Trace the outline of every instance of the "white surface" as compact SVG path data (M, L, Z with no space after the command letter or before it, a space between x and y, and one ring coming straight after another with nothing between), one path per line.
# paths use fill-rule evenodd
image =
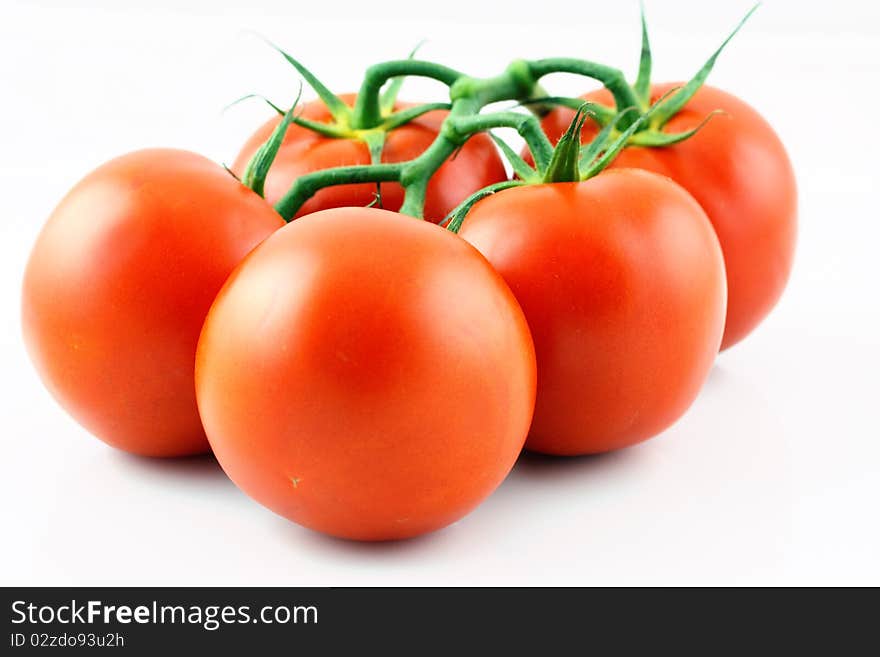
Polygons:
M257 90L287 104L295 94L296 78L281 60L244 29L254 29L287 46L337 90L353 90L366 63L404 55L422 37L430 39L421 54L478 74L494 74L514 57L580 55L635 71L638 46L637 4L543 0L540 16L530 17L527 2L510 12L476 2L386 3L375 18L338 2L306 10L286 1L246 12L227 2L151 3L119 10L117 2L90 2L87 9L7 0L0 11L0 120L2 211L0 227L0 406L2 412L0 584L241 584L268 585L459 584L880 584L880 431L877 412L880 359L880 279L876 110L880 53L880 8L871 2L766 3L722 57L710 81L744 97L768 117L790 149L801 187L801 234L795 272L781 305L750 339L723 355L694 407L672 430L642 446L600 458L551 460L525 456L502 487L474 513L445 531L409 542L365 546L325 538L273 516L237 490L210 459L158 463L117 453L85 433L46 393L22 350L19 323L19 285L27 253L43 220L67 188L105 159L138 147L164 145L193 149L225 162L266 112L258 104L239 106L221 117L220 108L240 95ZM658 80L688 78L750 5L748 0L724 4L649 2ZM436 97L437 86L411 82L404 97ZM569 94L586 89L583 81L562 77L551 86ZM333 22L320 22L319 10L332 11ZM468 11L475 12L466 24L454 21Z

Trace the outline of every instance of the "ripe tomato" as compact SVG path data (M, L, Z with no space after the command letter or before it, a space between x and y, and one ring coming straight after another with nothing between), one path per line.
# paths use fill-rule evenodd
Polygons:
M525 448L544 453L564 455L596 453L629 446L653 436L674 422L694 400L715 358L723 329L726 291L721 250L704 212L688 193L664 177L638 170L613 170L581 183L563 183L516 187L478 201L466 217L459 234L477 247L509 284L525 314L534 339L538 368L538 386L535 416Z
M199 408L213 451L230 478L255 500L297 523L335 536L364 540L399 539L438 529L462 517L495 489L513 466L527 434L535 402L535 364L533 346L523 314L503 280L474 248L448 231L429 223L374 208L341 208L319 212L291 223L256 248L233 273L209 312L197 350L196 385Z
M36 242L25 272L22 305L24 336L32 358L47 387L73 417L103 441L126 451L149 456L177 456L210 450L197 413L193 376L196 344L203 320L215 295L232 269L256 244L285 223L270 206L217 165L194 153L158 149L134 152L105 163L78 183L56 207Z
M626 147L611 166L621 168L641 168L668 176L688 190L705 210L718 236L725 259L728 289L728 309L722 349L728 348L749 334L776 304L787 282L792 265L796 238L797 192L793 170L783 145L769 124L751 107L737 98L716 88L703 86L681 111L666 124L665 132L680 132L692 129L712 111L720 109L728 114L716 117L691 138L671 146L660 148ZM543 120L544 129L554 143L564 132L574 115L570 109L556 109ZM612 106L611 95L604 89L584 95L586 99ZM656 100L678 84L652 85L652 103ZM590 141L596 132L596 127L588 121L583 132L583 141Z
M267 177L265 188L266 199L273 204L283 196L297 177L313 171L341 166L370 164L369 150L361 140L329 138L297 125L291 125ZM436 224L470 194L491 184L505 180L507 176L502 160L495 146L486 134L478 134L468 140L456 155L445 162L431 179L426 192L425 218ZM447 111L433 111L388 132L381 161L391 163L411 160L420 155L435 140ZM349 184L322 189L299 210L297 217L328 208L366 206L375 200L376 184ZM231 168L240 176L254 153L268 138L281 119L277 117L264 124L247 141ZM382 208L394 211L399 210L403 201L403 188L397 183L381 183ZM305 103L300 116L318 122L330 122L331 115L321 100ZM340 96L348 104L354 104L354 94ZM400 103L398 109L408 106Z

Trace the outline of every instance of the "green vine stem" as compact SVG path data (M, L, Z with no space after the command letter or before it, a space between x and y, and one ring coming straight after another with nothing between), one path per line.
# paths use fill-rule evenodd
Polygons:
M642 104L633 88L627 81L623 72L617 69L584 60L569 58L551 58L529 62L530 72L536 80L553 73L571 73L595 79L601 82L614 97L617 111L620 112L630 107L641 107Z
M369 145L373 164L333 168L309 173L297 179L274 207L289 222L306 201L321 188L342 184L397 182L404 187L405 193L401 213L423 218L426 190L430 179L443 163L474 134L498 128L513 128L524 138L535 160L537 172L546 172L554 156L554 150L535 115L503 111L481 114L483 108L493 103L512 100L524 104L560 104L581 107L582 100L547 97L539 83L543 77L556 73L575 74L599 80L614 97L616 111L594 105L589 114L603 129L600 133L602 140L578 154L574 148L557 173L566 178L575 177L583 165L590 176L606 166L615 152L629 143L655 147L664 147L690 137L703 126L680 134L665 133L661 129L671 117L684 106L706 79L720 53L756 9L753 8L690 81L675 93L666 95L649 109L651 53L644 13L641 24L642 45L638 77L634 85L630 85L621 70L586 60L571 58L551 58L528 61L516 60L500 75L488 78L475 78L440 64L412 58L381 63L368 68L353 108L340 108L341 101L294 59L282 51L283 55L308 81L339 116L336 125L327 129L341 132L338 136L363 139ZM393 164L381 163L381 149L385 132L427 111L448 106L449 112L434 142L414 160ZM434 79L449 87L450 104L430 104L388 115L387 99L384 113L382 89L410 76ZM303 125L305 121L289 115L279 128L283 131L287 121ZM523 162L514 162L522 171L527 165Z
M424 77L436 80L450 87L459 79L465 76L461 73L445 66L431 62L411 59L384 62L373 66L368 69L356 100L351 119L352 128L364 130L377 127L383 120L381 101L381 90L387 82L395 78L410 77Z
M290 221L302 205L321 189L332 186L347 184L393 182L399 182L404 163L390 164L358 165L332 168L299 177L285 195L275 204L275 209L286 221Z
M491 114L463 117L458 121L450 122L448 130L457 131L457 136L463 143L470 135L488 131L494 128L511 128L517 131L525 140L539 167L544 167L549 161L552 155L552 145L541 128L539 121L533 116L511 112L500 112Z
M639 104L620 71L587 61L559 58L532 62L518 60L510 64L504 73L490 78L474 78L439 64L414 59L398 60L378 64L367 70L350 118L351 127L360 131L368 131L382 126L386 119L381 112L381 90L388 81L406 76L428 77L449 85L450 110L436 139L419 157L404 163L362 165L321 170L299 177L274 207L288 222L309 198L320 189L336 185L370 182L399 182L406 191L400 212L422 218L428 181L441 165L474 134L497 128L511 128L517 131L527 143L539 167L545 168L551 159L553 148L543 131L536 115L506 111L479 114L485 106L499 101L528 99L544 94L537 81L545 75L556 72L571 72L597 78L610 89L620 103Z

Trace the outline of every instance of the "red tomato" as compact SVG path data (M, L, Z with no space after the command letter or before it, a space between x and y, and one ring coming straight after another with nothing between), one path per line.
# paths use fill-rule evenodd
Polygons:
M666 133L691 130L713 110L722 109L728 114L715 117L694 137L675 145L662 148L627 147L611 165L620 168L641 168L668 176L688 190L705 210L717 233L725 259L728 288L728 309L722 349L728 348L749 334L776 304L787 282L792 265L796 238L797 192L793 170L783 145L769 124L751 107L737 98L718 89L704 86L665 127ZM543 121L544 130L554 142L562 135L573 117L573 111L557 109ZM612 106L611 95L604 89L585 95L587 99ZM652 86L652 103L673 87L681 84L661 84ZM583 133L583 141L590 141L597 129L588 122Z
M291 125L267 177L265 188L266 199L273 205L286 193L296 178L307 173L332 167L370 164L369 150L361 140L329 138L297 125ZM488 135L478 134L468 140L456 155L445 162L431 179L427 189L424 216L436 224L473 192L507 178L502 159ZM381 161L391 163L411 160L420 155L437 137L442 122L448 112L432 111L388 133ZM366 206L375 200L376 184L351 184L325 188L305 203L296 217L329 208ZM240 176L255 152L269 137L281 119L276 117L266 123L248 139L231 168ZM382 183L382 208L397 211L403 203L403 188L397 183ZM300 116L318 122L330 122L331 115L321 100L305 103ZM348 94L341 97L350 106L354 101L354 95ZM398 109L409 105L401 103Z
M523 314L503 280L473 247L446 230L423 221L368 207L324 210L291 223L254 250L234 272L211 308L198 346L196 386L200 412L215 455L231 479L257 501L297 523L335 536L364 540L399 539L438 529L462 517L498 486L514 464L528 432L535 396L535 363L532 343Z
M721 249L704 212L689 194L666 178L638 170L614 170L583 182L516 187L478 201L465 219L459 234L477 247L507 281L525 313L534 340L538 369L538 387L535 413L526 449L561 455L597 453L629 446L657 434L676 420L694 400L714 361L723 331L726 292Z
M210 450L197 413L193 376L197 338L212 300L233 268L256 244L285 223L270 206L217 165L194 153L159 149L133 152L104 164L79 182L54 210L36 242L25 272L22 304L24 336L32 358L47 387L73 417L103 441L126 451L149 456L178 456Z

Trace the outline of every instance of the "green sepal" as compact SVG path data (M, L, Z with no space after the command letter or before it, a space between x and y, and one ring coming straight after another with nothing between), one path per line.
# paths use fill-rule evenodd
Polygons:
M622 149L626 146L629 139L645 122L645 114L637 119L606 148L600 157L591 164L583 174L582 180L588 179L597 175L611 164Z
M382 115L387 115L392 112L400 91L405 80L405 76L400 76L391 79L386 88L381 94L380 103L380 108ZM410 52L407 59L412 60L426 41L422 40Z
M617 120L615 119L607 124L589 143L581 147L579 157L579 167L582 171L588 169L598 155L600 154L607 144L611 134L616 126ZM620 117L622 113L616 115Z
M415 119L429 112L437 110L449 110L452 106L448 103L427 103L420 105L404 109L390 115L380 126L383 130L388 131L410 122Z
M450 231L454 233L458 233L465 218L468 213L475 204L481 200L495 193L511 188L525 185L524 181L516 180L509 180L493 184L476 192L471 195L460 204L441 221L439 225L444 226Z
M527 164L523 158L512 149L506 142L489 131L489 136L501 150L505 157L509 162L515 174L524 182L537 182L540 178L535 169Z
M332 117L339 123L347 124L350 116L351 110L338 96L331 91L310 71L298 61L282 49L270 41L266 42L278 52L294 67L318 95L328 109Z
M325 123L317 122L302 118L298 116L294 116L291 120L292 123L322 135L332 138L350 138L353 134L351 130L332 123Z
M584 99L558 96L546 96L524 100L518 104L524 106L536 103L541 104L553 105L570 108L576 111L585 103ZM617 115L615 110L598 103L592 103L591 108L592 118L600 127L604 127L614 120Z
M634 134L650 121L653 115L666 99L676 92L678 88L668 90L646 113L642 114L608 146L597 160L591 164L580 180L585 180L597 175L610 165ZM637 111L635 107L621 112L616 120L615 124L627 114L633 111Z
M233 177L236 181L241 182L241 180L229 166L224 163L220 164L226 172Z
M650 103L650 83L652 67L652 57L646 21L644 2L640 2L640 9L642 36L640 61L638 75L634 87L634 91L646 108Z
M579 108L567 129L557 143L550 161L542 176L543 181L548 183L575 182L581 180L579 165L580 157L580 138L583 125L590 113L590 103L584 102Z
M230 103L225 107L223 108L223 112L225 112L244 101L252 99L257 99L261 100L282 117L286 112L263 95L252 93L241 97Z
M713 68L718 57L730 41L739 31L761 4L757 4L751 9L692 79L680 89L679 93L667 99L662 106L654 114L654 118L651 125L655 128L661 128L679 111L687 104L704 83Z
M290 122L327 137L336 138L349 138L353 135L351 130L341 127L332 123L324 123L312 121L295 115L291 117ZM248 94L229 104L225 109L227 109L241 102L252 98L261 100L264 102L282 117L287 113L282 109L263 96L258 94ZM294 104L294 108L298 101Z
M651 147L663 147L672 145L687 140L696 134L715 116L728 113L722 110L716 110L711 112L695 127L689 130L677 133L667 133L651 130L643 131L632 136L629 143L633 145Z
M260 196L264 198L264 191L265 181L271 166L282 144L287 130L293 118L293 113L299 101L299 94L296 100L273 131L268 140L260 146L248 163L243 174L241 182Z

